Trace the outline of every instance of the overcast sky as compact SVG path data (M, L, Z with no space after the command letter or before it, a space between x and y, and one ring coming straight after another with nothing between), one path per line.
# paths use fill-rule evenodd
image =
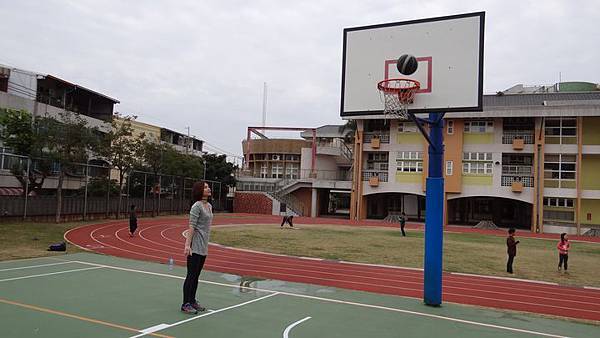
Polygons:
M268 125L308 127L343 123L339 115L343 28L480 11L486 11L484 92L489 94L517 84L549 84L557 82L560 71L563 81L581 81L600 82L600 2L595 0L477 1L408 1L404 0L272 1L249 0L239 1L130 1L115 0L89 1L81 0L57 1L0 0L0 63L54 75L108 95L121 101L115 110L127 114L136 114L140 120L184 132L189 125L193 134L208 142L207 150L218 147L235 154L241 154L241 143L248 125L260 125L262 120L263 82L268 82Z

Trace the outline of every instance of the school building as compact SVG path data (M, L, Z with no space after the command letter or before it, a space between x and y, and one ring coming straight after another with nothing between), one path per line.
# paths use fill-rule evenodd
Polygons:
M548 86L526 87L519 85L494 95L484 95L484 109L480 113L446 113L444 130L445 224L473 225L483 221L493 221L497 226L529 229L533 232L582 234L592 228L600 228L600 88L595 83L571 82ZM425 180L427 176L427 144L414 123L400 120L362 119L357 121L357 130L354 142L353 177L350 208L350 219L381 219L404 211L411 220L424 221L425 211Z

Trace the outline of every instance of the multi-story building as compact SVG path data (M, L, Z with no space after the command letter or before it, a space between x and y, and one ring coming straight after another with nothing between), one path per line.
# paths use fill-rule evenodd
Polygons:
M445 224L475 224L481 221L492 221L499 226L523 228L536 232L557 232L582 233L600 225L600 91L597 85L586 83L563 83L559 85L533 88L517 86L495 95L484 95L484 109L480 113L446 113L444 133ZM403 211L413 220L425 220L425 183L428 154L426 142L413 122L399 120L357 120L354 165L355 180L352 192L351 219L382 218Z
M146 123L134 119L130 121L133 132L133 137L139 137L143 135L148 139L158 142L162 142L170 145L179 152L196 156L201 156L204 154L203 149L203 141L192 135L187 135L165 128ZM122 119L118 119L119 123L122 123Z
M0 65L0 108L23 110L30 112L34 116L46 116L58 118L60 114L66 111L74 113L85 119L89 126L98 128L100 133L109 131L114 107L120 101L86 88L80 85L69 82L52 75L38 73L7 66ZM13 154L11 149L3 147L0 142L0 187L11 188L2 190L16 194L20 194L21 185L14 176L10 175L10 170L16 161L23 161L22 157ZM65 180L64 189L79 189L82 183L77 180ZM58 185L55 177L49 177L44 184L44 188L53 189ZM93 165L105 166L107 162L99 158L93 158L89 163Z
M348 213L350 195L352 154L352 150L344 141L344 134L337 125L327 125L317 128L286 128L266 127L248 128L248 137L242 143L245 160L244 168L238 176L234 206L235 211L258 212L272 214L290 211L303 216L340 215ZM268 130L282 130L299 132L301 138L293 139L269 138L262 133L263 129ZM255 133L259 138L251 139L251 133Z

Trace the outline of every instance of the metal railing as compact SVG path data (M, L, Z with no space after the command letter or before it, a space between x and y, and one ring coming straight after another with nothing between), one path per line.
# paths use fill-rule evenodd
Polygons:
M76 220L115 217L119 213L121 217L126 216L131 205L135 205L139 215L181 214L189 211L193 183L201 179L140 171L130 171L125 174L122 188L119 192L117 168L112 167L77 163L69 165L70 169L64 176L60 212L62 220ZM23 170L23 174L14 173L6 169L0 170L0 186L12 188L3 190L4 195L0 195L0 218L9 219L19 218L23 219L50 220L55 218L58 204L57 191L59 179L54 173L45 177L41 186L42 174L33 171L36 161L25 158L30 167L30 171ZM222 210L225 204L226 192L220 182L207 180L212 192L214 210ZM3 156L23 157L4 153Z
M390 143L390 136L389 132L365 132L364 131L363 136L364 143L371 143L373 138L379 137L378 138L380 139L380 143Z
M380 181L383 182L388 182L388 172L386 171L363 171L362 175L362 179L363 181L367 181L372 177L378 176Z
M504 130L503 132L502 139L502 143L505 144L512 144L514 139L523 139L525 144L534 144L534 138L535 138L533 130L529 131L529 130L524 131L520 130Z
M522 182L524 187L534 187L534 177L532 176L528 176L508 175L505 175L501 176L501 186L512 186L513 182Z
M352 172L348 170L319 170L311 171L310 169L301 170L300 177L302 179L319 179L323 180L344 181L352 181Z

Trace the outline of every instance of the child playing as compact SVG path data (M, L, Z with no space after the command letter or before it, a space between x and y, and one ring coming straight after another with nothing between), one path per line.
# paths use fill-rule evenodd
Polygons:
M135 205L131 205L130 210L129 217L129 221L130 237L134 237L135 232L137 228L137 220L136 209Z
M564 273L568 274L567 270L568 268L568 252L570 248L570 244L568 240L568 236L566 233L562 233L560 236L561 239L557 245L557 248L559 252L559 260L558 269L559 273L562 269L563 263L564 261Z
M507 238L507 242L506 240L507 246L508 259L507 264L507 272L511 274L513 273L513 269L512 265L517 252L517 244L521 243L519 242L521 241L515 241L515 240L514 236L516 232L514 228L510 228L508 231L509 236Z

